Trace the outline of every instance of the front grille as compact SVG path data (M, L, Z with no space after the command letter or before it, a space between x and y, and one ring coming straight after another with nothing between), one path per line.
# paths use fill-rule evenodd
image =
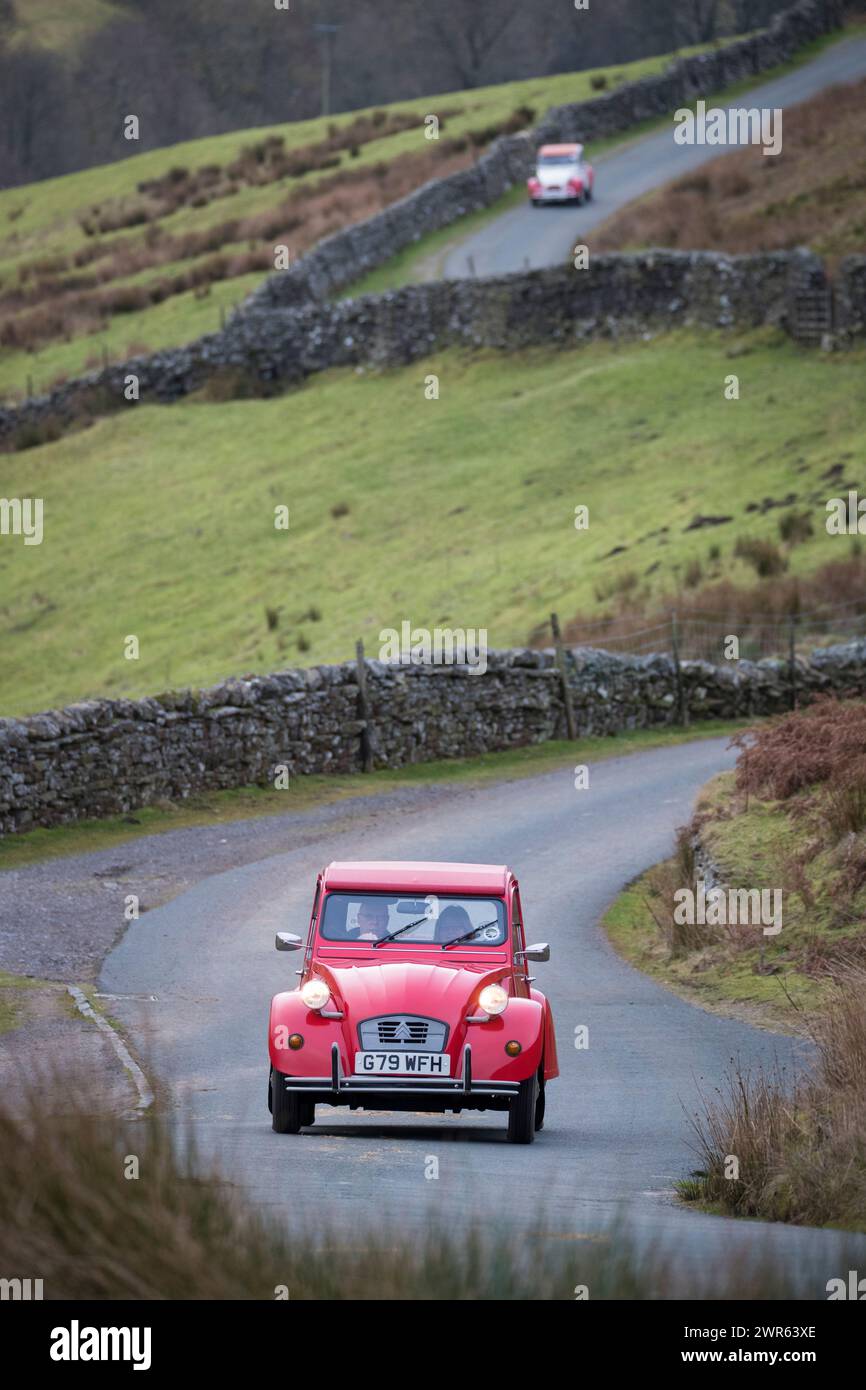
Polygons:
M416 1044L427 1046L429 1026L428 1022L402 1021L393 1019L379 1020L377 1027L379 1044L386 1044L395 1042Z
M390 1015L363 1021L359 1026L359 1037L362 1050L391 1049L421 1049L429 1051L440 1051L444 1049L448 1029L444 1022L407 1015Z

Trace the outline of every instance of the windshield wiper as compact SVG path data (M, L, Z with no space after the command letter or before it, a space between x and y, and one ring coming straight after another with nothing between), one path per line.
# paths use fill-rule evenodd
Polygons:
M441 949L445 950L469 940L479 932L490 926L499 926L498 918L493 921L479 925L463 935L443 944Z
M405 932L429 920L427 916L417 920L399 928L395 931L379 939L372 944L374 949L380 947L389 941L398 937Z

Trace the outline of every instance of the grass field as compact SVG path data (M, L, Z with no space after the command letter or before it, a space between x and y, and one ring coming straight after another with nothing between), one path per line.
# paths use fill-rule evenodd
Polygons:
M781 511L745 510L762 499L794 496L815 518L814 535L789 550L792 574L850 552L850 540L826 535L824 505L850 470L855 473L866 420L862 352L817 356L763 332L746 339L681 334L643 343L521 355L449 353L391 373L333 371L272 400L138 407L50 445L0 457L0 497L43 497L45 538L37 547L7 537L0 552L0 713L15 714L94 695L136 695L240 673L347 659L360 636L375 656L381 628L413 625L487 628L489 646L520 644L556 609L563 619L610 604L619 591L630 605L670 592L695 559L704 577L749 578L750 570L733 549L741 538L777 537ZM727 524L687 531L696 514L730 514ZM724 400L724 378L735 369L741 377L741 400ZM124 660L124 638L132 633L140 641L140 660ZM275 530L274 507L290 507L290 530ZM424 399L427 374L440 377L440 400ZM575 531L574 510L589 506L589 530Z

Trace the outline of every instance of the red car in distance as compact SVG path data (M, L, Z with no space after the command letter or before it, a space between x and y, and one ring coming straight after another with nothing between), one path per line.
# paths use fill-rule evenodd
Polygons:
M584 157L584 145L577 143L543 145L538 152L535 173L528 179L527 186L531 204L536 207L549 203L570 203L580 205L591 199L594 193L594 168Z
M307 940L287 932L276 933L277 950L304 952L299 985L272 998L269 1028L270 1068L268 1102L276 1132L294 1134L314 1123L317 1103L366 1110L452 1112L486 1110L507 1112L508 1141L529 1144L543 1125L546 1083L559 1074L551 1007L526 970L528 962L549 960L548 944L526 945L518 882L509 868L499 865L425 862L333 862L318 875Z

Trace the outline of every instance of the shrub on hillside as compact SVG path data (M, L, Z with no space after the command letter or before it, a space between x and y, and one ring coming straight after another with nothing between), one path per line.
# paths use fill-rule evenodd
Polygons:
M273 394L273 389L252 370L238 367L218 369L211 374L193 398L198 403L217 404L240 400L261 399Z
M832 794L842 797L849 809L839 815L840 830L862 828L859 809L861 789L866 787L866 703L826 697L805 708L736 735L732 743L741 750L736 769L736 787L742 792L777 800L787 800L805 788L828 783Z
M50 416L38 421L29 421L20 426L12 437L12 446L15 451L25 451L59 439L63 431L62 422L54 416Z
M703 573L700 561L696 559L692 559L688 564L685 571L683 581L686 588L696 588L703 577Z
M779 520L779 531L782 541L791 545L808 540L814 533L812 517L808 512L801 512L791 511L782 515Z
M752 566L759 577L766 578L782 574L787 567L788 561L772 541L748 538L742 538L736 542L734 554Z

